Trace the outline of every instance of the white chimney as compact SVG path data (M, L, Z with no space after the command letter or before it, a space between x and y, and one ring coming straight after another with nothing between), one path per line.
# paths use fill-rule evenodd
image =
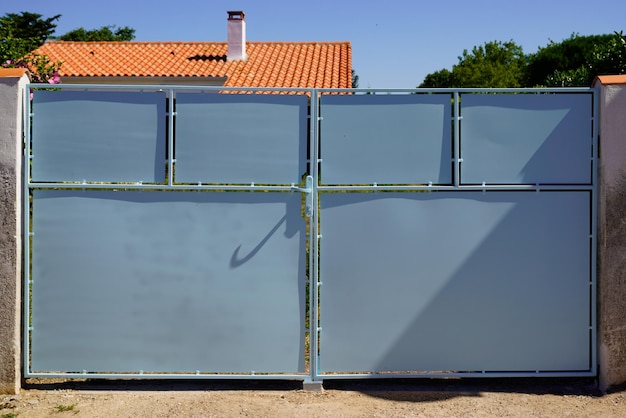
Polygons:
M243 11L228 11L228 20L227 24L228 26L227 30L228 40L227 59L228 61L237 60L247 60L246 49L246 32L244 16L245 16Z

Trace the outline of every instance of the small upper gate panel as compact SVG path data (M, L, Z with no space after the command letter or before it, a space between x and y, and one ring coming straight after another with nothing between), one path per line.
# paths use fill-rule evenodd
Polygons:
M249 95L180 93L176 95L175 155L176 159L175 179L179 183L249 183L280 184L299 183L306 170L307 110L308 98L304 95Z
M463 184L591 184L593 141L593 93L558 94L463 94L461 98L461 179Z
M32 175L33 181L51 182L62 181L115 182L163 182L165 178L165 153L166 101L164 92L76 91L51 91L35 90L33 100L32 144L33 158Z
M419 94L405 95L327 95L321 97L321 179L324 184L450 184L452 179L451 93L426 95Z

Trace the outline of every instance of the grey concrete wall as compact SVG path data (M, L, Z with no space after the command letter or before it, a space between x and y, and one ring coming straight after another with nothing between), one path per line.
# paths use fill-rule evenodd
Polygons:
M22 233L21 208L22 187L21 182L22 160L22 94L24 85L29 81L23 70L0 69L0 179L1 183L0 194L0 255L0 296L2 300L0 304L0 393L14 394L19 392L21 384L21 301Z
M600 123L599 127L600 143L599 186L600 193L599 212L598 266L598 344L599 378L600 387L605 390L612 386L626 382L626 76L605 76L596 81L595 86L600 88Z

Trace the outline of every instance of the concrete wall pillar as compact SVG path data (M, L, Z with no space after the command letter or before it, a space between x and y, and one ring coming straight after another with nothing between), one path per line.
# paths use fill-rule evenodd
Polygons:
M598 287L598 345L599 381L601 389L605 390L613 386L626 382L626 75L599 76L593 86L600 88L599 133L600 139L599 188Z
M22 132L23 118L22 107L24 88L28 81L26 71L21 69L0 69L0 219L0 299L0 393L9 394L19 393L21 385L21 352L22 238Z

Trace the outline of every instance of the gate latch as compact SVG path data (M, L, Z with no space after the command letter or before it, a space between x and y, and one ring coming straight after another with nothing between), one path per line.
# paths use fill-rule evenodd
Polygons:
M291 186L291 191L298 191L306 194L305 199L305 216L310 218L312 216L313 206L313 177L310 175L305 178L305 187L298 187L293 184Z

